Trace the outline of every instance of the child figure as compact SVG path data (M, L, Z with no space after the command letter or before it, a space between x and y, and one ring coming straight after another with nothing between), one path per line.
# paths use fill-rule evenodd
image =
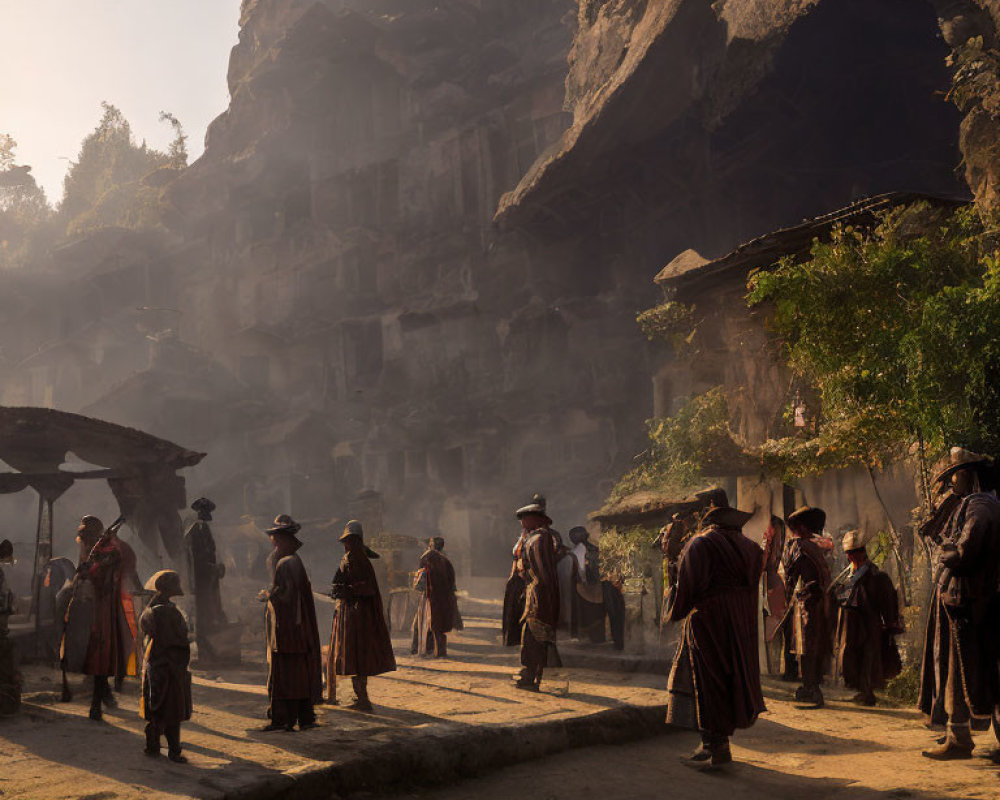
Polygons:
M181 754L180 723L191 718L192 707L190 674L188 670L190 647L187 624L183 615L170 598L183 595L179 574L172 570L162 570L151 577L144 588L156 592L140 619L141 630L147 637L143 663L142 693L140 711L143 718L147 720L145 754L155 757L160 755L160 736L166 735L169 760L179 763L186 763L187 759Z

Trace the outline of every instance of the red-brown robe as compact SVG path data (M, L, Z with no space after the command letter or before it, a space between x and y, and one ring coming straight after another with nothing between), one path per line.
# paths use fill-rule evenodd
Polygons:
M373 676L396 670L396 664L390 636L383 611L383 606L373 566L362 547L345 553L334 579L334 584L344 587L345 596L338 599L333 622L327 670L329 693L335 684L335 676Z
M555 643L560 614L560 589L557 570L557 541L548 528L539 528L531 533L521 552L521 572L527 575L523 621L537 641Z
M903 668L894 637L903 633L896 590L890 577L869 561L833 587L839 607L836 634L836 653L838 670L846 686L867 693L883 688L886 681L897 676Z
M671 617L672 621L683 621L682 633L668 681L668 724L729 736L735 729L751 727L765 708L761 687L758 654L758 611L757 594L763 554L761 548L737 530L713 527L690 540L681 558Z
M502 634L502 645L510 647L521 645L521 633L524 612L526 581L521 571L521 555L526 539L523 535L518 541L513 550L513 560L511 572L505 586L501 624Z
M140 618L140 627L148 638L143 659L142 688L140 711L142 717L155 723L162 729L190 719L192 711L191 678L188 669L190 658L190 648L187 625L181 612L169 599L158 594L154 596Z
M322 678L321 651L311 584L300 557L294 553L280 559L274 567L273 580L267 603L266 636L269 669L268 678L268 695L271 700L308 700L316 704L322 700Z
M130 596L125 594L122 587L122 551L116 536L101 538L94 546L75 581L72 599L67 610L67 623L62 651L65 670L89 675L122 677L137 674L137 663L135 657L136 622ZM89 628L85 649L83 643L82 628Z
M415 619L415 642L418 649L430 652L433 648L433 637L428 641L430 633L445 634L456 628L457 604L455 593L456 584L454 568L449 559L437 549L429 549L421 557L419 564L422 575L422 581L424 596Z
M763 575L765 622L765 640L769 642L774 639L786 609L785 600L786 593L784 583L779 573L779 569L785 546L785 527L772 521L766 530L764 537Z

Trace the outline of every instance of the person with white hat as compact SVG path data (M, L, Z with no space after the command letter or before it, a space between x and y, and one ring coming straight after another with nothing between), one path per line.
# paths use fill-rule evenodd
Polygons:
M847 687L857 689L857 694L851 699L859 705L876 706L875 691L883 688L887 680L894 678L901 672L902 665L895 637L904 632L896 589L890 576L878 568L868 557L867 546L868 534L861 530L851 530L843 537L843 549L850 564L831 586L831 593L837 602L838 610L835 640L835 649L838 671Z

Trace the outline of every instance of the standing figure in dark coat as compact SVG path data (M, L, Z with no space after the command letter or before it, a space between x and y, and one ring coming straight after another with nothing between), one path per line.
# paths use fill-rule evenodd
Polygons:
M859 690L852 702L867 706L876 705L875 691L883 688L886 682L899 674L903 667L894 637L903 633L896 590L890 577L869 560L863 531L854 530L845 534L842 546L851 566L832 584L831 591L838 605L838 615L835 640L838 670L846 686Z
M512 569L505 587L501 626L502 630L502 645L510 647L521 646L522 621L524 612L527 577L521 571L521 555L529 533L522 527L512 551ZM546 498L537 492L532 498L532 504L538 505L544 514L547 506Z
M16 611L16 599L14 593L7 585L2 568L0 568L0 716L14 713L19 709L21 701L21 680L17 667L13 642L8 636L8 617ZM12 543L6 539L0 542L0 565L14 563Z
M527 535L520 557L520 573L526 576L525 609L522 621L521 644L521 669L515 687L538 692L545 667L562 667L556 644L556 634L560 616L560 590L556 564L558 540L550 529L551 521L540 504L533 503L517 510L516 515Z
M997 665L1000 619L997 589L1000 576L1000 503L996 496L996 475L993 460L956 447L952 452L952 465L934 479L939 485L950 481L952 499L946 498L941 505L953 507L947 519L931 538L936 551L934 594L928 614L922 668L919 707L931 724L947 723L946 738L939 747L922 753L935 760L970 759L974 746L971 728L986 729L998 703Z
M729 739L737 728L749 728L765 709L760 682L758 654L758 616L757 595L763 555L760 547L742 534L742 528L753 515L730 507L715 507L703 519L703 531L690 540L681 558L671 620L684 623L668 681L667 724L701 731L702 744L686 763L697 767L719 766L732 761Z
M365 546L361 522L350 520L340 538L346 551L333 580L331 594L337 601L333 623L327 668L328 700L335 703L336 676L351 676L356 700L350 707L356 711L372 711L367 685L369 677L396 670L396 664L378 585L370 556L378 557Z
M140 618L140 628L147 638L143 661L140 713L147 722L145 729L146 746L144 752L151 756L159 756L161 751L161 736L165 735L168 747L168 759L183 764L188 760L181 754L180 726L182 722L189 720L192 712L191 683L189 670L190 648L187 625L183 614L170 599L182 595L180 576L174 570L163 570L153 575L146 584L146 589L155 592Z
M217 561L216 548L210 525L216 505L208 498L199 498L190 506L198 515L198 519L186 532L184 539L188 565L188 576L193 588L195 607L194 629L200 659L211 660L217 656L212 645L211 633L228 625L221 601L220 582L225 573L225 566Z
M419 566L422 576L424 599L414 621L413 653L422 648L424 653L442 657L447 657L447 633L454 629L456 604L455 598L456 584L454 567L443 552L445 543L443 537L433 537L428 542L428 549L421 557Z
M828 669L832 652L832 612L828 594L831 579L824 549L814 540L823 530L827 516L822 509L805 506L788 516L788 529L792 535L785 556L785 577L786 599L794 643L793 649L798 661L803 684L795 691L795 700L808 702L815 708L823 708L824 700L820 686Z
M86 558L79 566L67 612L67 621L61 650L64 671L94 676L94 686L89 717L97 722L103 718L102 705L116 705L109 682L110 677L117 678L136 673L134 618L131 603L125 604L122 583L122 553L116 533L124 520L119 520L100 534ZM78 539L83 549L102 522L93 517L85 517L81 523Z
M273 527L267 531L274 549L268 563L272 571L271 589L262 590L258 597L267 603L266 624L266 638L269 669L267 685L270 704L270 722L263 730L293 730L297 721L300 731L316 727L314 705L322 700L321 651L312 588L304 566L296 551L303 545L296 535L302 527L289 516L284 514L276 517Z

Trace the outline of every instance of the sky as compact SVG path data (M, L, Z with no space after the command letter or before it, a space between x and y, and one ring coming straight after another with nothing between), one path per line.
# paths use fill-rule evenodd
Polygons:
M10 134L18 142L17 163L28 164L53 203L62 198L62 182L70 160L77 158L83 138L96 127L102 115L101 101L107 101L119 107L131 124L135 137L160 150L172 140L172 129L158 120L160 110L174 113L186 128L191 161L202 153L206 126L228 106L227 71L230 48L237 42L240 0L0 0L0 133Z

